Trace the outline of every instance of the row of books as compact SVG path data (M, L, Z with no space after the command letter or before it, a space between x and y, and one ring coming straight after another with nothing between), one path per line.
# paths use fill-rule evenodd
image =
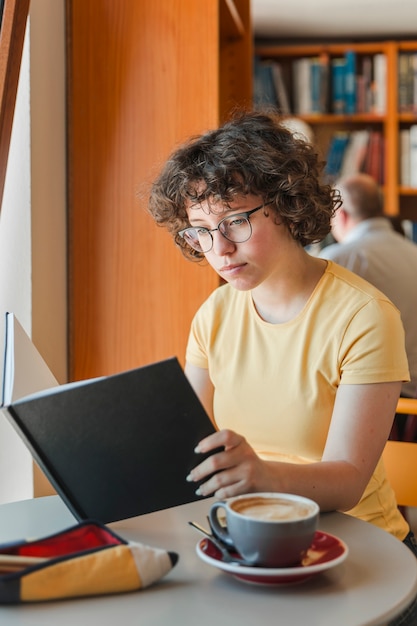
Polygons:
M417 123L416 125L412 125L408 128L400 130L400 148L399 152L400 156L400 185L408 187L417 188Z
M347 50L343 56L331 57L326 53L313 57L306 57L285 61L255 59L254 92L254 106L274 106L284 115L302 115L332 113L337 114L351 114L369 112L383 115L386 111L386 54L379 54L359 56L352 50Z
M417 52L404 52L399 54L398 61L398 110L401 112L409 112L417 114Z
M335 132L331 138L326 158L325 175L327 182L333 184L338 178L360 172L364 172L370 175L381 185L384 183L384 138L382 132L374 130L362 129L350 132L344 131Z

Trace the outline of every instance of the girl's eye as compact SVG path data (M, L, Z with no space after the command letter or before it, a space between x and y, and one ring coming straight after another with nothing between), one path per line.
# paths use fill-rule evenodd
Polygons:
M241 217L237 217L232 219L227 223L227 227L233 227L242 225L245 221L245 218Z

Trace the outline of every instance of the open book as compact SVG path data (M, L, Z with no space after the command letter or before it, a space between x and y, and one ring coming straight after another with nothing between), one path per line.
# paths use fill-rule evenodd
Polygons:
M213 432L214 427L186 378L176 358L170 359L110 376L55 386L15 400L14 384L22 377L16 370L24 360L26 383L31 380L40 389L40 376L46 384L48 377L46 364L37 364L40 355L14 316L9 314L7 320L5 357L4 362L2 411L23 440L38 464L77 519L95 519L107 523L196 500L195 491L198 485L185 482L187 474L203 457L193 452L199 440Z

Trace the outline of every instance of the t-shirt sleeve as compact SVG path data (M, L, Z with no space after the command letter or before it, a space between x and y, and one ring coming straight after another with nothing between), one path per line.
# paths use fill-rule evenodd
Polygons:
M197 367L208 369L208 358L206 346L207 346L207 335L209 331L205 322L207 319L207 304L199 309L193 319L191 326L186 349L186 361Z
M340 356L341 384L363 384L379 382L399 381L406 382L410 380L405 347L404 331L398 309L388 300L375 298L366 303L353 317L345 332L340 349Z

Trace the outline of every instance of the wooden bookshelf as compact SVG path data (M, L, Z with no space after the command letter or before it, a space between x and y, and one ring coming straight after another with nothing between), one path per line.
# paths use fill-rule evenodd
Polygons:
M255 54L263 61L272 60L288 66L296 59L304 57L316 57L324 54L330 60L344 55L348 49L354 51L360 63L366 57L373 59L375 55L384 54L386 61L385 103L385 112L357 112L350 114L335 114L330 111L299 116L313 128L316 142L322 156L326 157L332 135L336 130L345 131L353 131L357 129L366 129L381 131L384 142L384 159L383 163L384 175L383 187L384 191L386 211L390 214L417 221L417 188L401 185L400 173L401 169L400 158L400 130L417 123L417 103L413 111L402 112L399 108L399 64L400 54L417 52L417 41L391 41L317 43L297 45L265 45L259 44L255 46ZM292 90L292 85L288 85L288 89Z
M68 55L68 124L69 268L70 378L74 380L113 373L176 355L183 362L190 322L198 307L218 284L218 277L211 269L185 260L165 231L155 225L146 210L149 187L169 153L189 136L217 126L238 105L249 105L252 101L252 68L253 50L249 0L153 0L149 3L142 0L67 0Z
M29 0L3 0L0 4L0 208L2 203L13 121L18 84L26 26L29 9Z

